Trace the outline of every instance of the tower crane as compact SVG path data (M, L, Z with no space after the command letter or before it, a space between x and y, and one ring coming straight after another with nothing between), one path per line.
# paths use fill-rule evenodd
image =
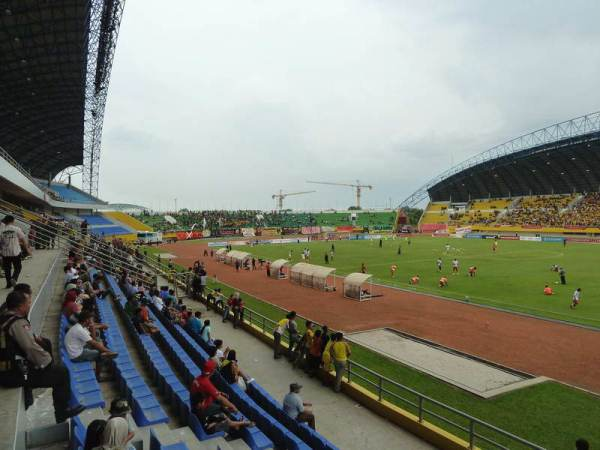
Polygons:
M310 191L306 191L289 193L283 193L281 189L280 189L278 194L273 194L272 197L273 199L277 199L277 209L282 211L283 207L283 201L286 197L291 196L312 193L317 192L314 190Z
M356 180L356 184L348 183L325 182L315 181L307 181L307 183L316 184L328 185L343 186L351 187L355 189L356 201L356 205L355 205L357 209L361 209L361 197L362 189L366 188L370 190L374 187L371 185L361 184L359 180Z

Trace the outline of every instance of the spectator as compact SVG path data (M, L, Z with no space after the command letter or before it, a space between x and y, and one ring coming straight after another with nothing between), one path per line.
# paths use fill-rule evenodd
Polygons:
M286 413L292 418L299 422L306 422L314 431L315 427L315 416L309 408L313 405L310 403L304 402L300 396L299 393L303 386L297 383L292 383L290 386L290 391L284 398L283 403L283 407Z
M280 320L277 324L276 328L275 328L273 333L274 339L274 359L279 359L281 356L281 339L284 334L287 330L290 319L295 318L296 314L293 310L287 314L285 318Z
M287 327L289 347L288 350L288 358L290 361L294 361L299 341L299 336L298 329L296 321L296 312L292 312L295 313L289 317Z
M208 344L212 344L211 331L210 320L206 319L202 328L201 327L200 336L204 342Z
M293 363L294 367L303 367L308 355L308 351L310 348L314 335L313 322L308 320L305 323L305 332L300 339L297 346L296 355Z
M189 319L188 324L189 329L195 334L199 336L201 332L202 327L201 314L203 314L199 311L195 311L194 316Z
M322 356L322 330L317 329L314 333L314 337L308 351L308 358L307 371L311 377L314 377L320 365Z
M79 322L69 329L65 336L64 341L65 347L70 360L74 362L91 361L96 361L96 376L100 381L101 368L101 364L102 359L118 357L118 353L112 351L106 347L100 342L93 339L88 329L93 323L93 317L90 312L86 311L80 314L79 318Z
M334 390L336 392L340 392L342 379L345 370L347 366L347 361L352 352L347 342L344 341L342 333L336 333L333 339L333 343L330 348L331 357L334 367L336 375Z
M140 304L137 296L135 295L131 295L133 296L128 297L128 299L124 306L124 309L128 316L133 317L135 316L137 311L138 311Z
M229 350L227 357L223 360L220 368L220 372L224 379L230 384L237 384L241 389L245 391L248 383L253 380L245 375L241 370L238 364L236 357L236 350Z
M106 426L106 420L102 419L96 419L89 423L87 428L85 441L83 450L93 450L98 448L102 445L103 441L103 432Z
M22 269L21 256L22 252L26 254L32 254L26 237L22 230L14 224L15 220L12 215L6 215L2 220L0 226L0 250L2 258L2 264L7 284L6 289L10 288L16 284Z
M155 289L153 289L152 292L152 302L156 308L161 313L164 307L164 303L163 299L159 296L159 292Z
M576 450L589 450L590 448L589 443L586 439L580 438L575 442Z
M255 425L251 422L245 420L241 421L230 418L230 414L237 413L237 408L229 400L226 395L218 391L211 382L210 378L216 370L216 364L214 360L209 360L204 364L202 374L195 379L192 384L190 390L190 396L191 410L198 418L207 433L212 433L222 431L228 432L246 427L251 427Z
M49 347L49 341L33 334L30 323L27 318L31 307L31 296L19 291L9 293L6 300L6 310L0 317L0 331L3 335L0 341L0 373L0 385L7 387L23 387L26 383L28 388L52 388L53 402L56 422L60 423L82 412L85 408L80 405L76 405L71 408L68 407L71 387L69 373L65 367L55 365ZM27 383L24 379L27 372Z
M219 368L220 368L223 362L227 356L231 348L227 347L223 350L223 341L220 339L216 339L215 341L214 339L215 355L215 362L216 360Z
M149 312L147 306L142 303L138 309L136 313L137 324L144 334L148 334L150 335L158 333L159 329L152 323L153 321L149 316Z
M127 416L131 411L130 405L126 399L122 398L112 399L109 411L110 415L103 434L103 441L104 445L112 446L125 445L135 436L135 432L130 429Z

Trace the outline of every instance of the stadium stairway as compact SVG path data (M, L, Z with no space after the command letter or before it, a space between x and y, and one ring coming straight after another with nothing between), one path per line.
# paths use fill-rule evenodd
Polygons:
M189 390L179 379L151 337L147 335L139 335L124 310L125 298L115 279L110 274L105 274L105 279L116 300L115 305L123 319L128 332L133 339L134 345L141 353L146 364L151 370L153 380L159 388L162 395L172 405L177 405L176 411L180 420L185 423L190 419L189 406ZM191 427L187 426L168 431L165 427L149 427L154 434L144 431L141 437L144 441L149 440L151 450L162 448L172 450L187 449L191 450L198 449L243 450L241 449L264 450L272 448L272 444L257 428L249 429L243 436L244 440L240 439L229 441L224 440L223 433L218 433L207 435L196 420L196 423L190 423ZM137 402L139 408L152 407L152 402L147 402L143 399ZM200 370L196 367L192 375L198 375ZM135 419L136 400L133 400ZM183 404L182 399L187 399L187 403ZM188 364L192 364L191 359Z

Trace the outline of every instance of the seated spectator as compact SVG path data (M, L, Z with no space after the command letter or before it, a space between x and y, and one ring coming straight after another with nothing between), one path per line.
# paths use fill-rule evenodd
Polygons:
M200 311L196 311L192 317L188 320L188 328L195 334L199 336L202 328L202 324L201 317L202 313Z
M206 318L200 332L200 336L203 341L208 344L212 344L211 331L210 320Z
M137 328L141 329L144 334L149 334L151 335L159 332L159 329L153 324L153 320L149 316L148 309L146 305L142 303L136 312L136 316Z
M159 296L159 292L155 289L151 291L152 298L152 302L156 308L159 312L162 312L164 307L164 303L163 299Z
M547 284L546 284L543 291L544 295L550 296L553 295L553 289Z
M216 339L215 341L214 339L215 357L215 361L217 362L219 369L226 358L230 350L229 346L224 349L223 348L223 341L220 339Z
M133 317L135 316L137 311L139 308L140 304L139 299L136 295L131 295L133 296L128 297L128 299L124 306L124 309L128 316Z
M190 389L190 404L192 413L196 415L207 433L213 433L221 431L227 432L236 431L244 427L253 427L254 423L246 420L240 421L231 417L231 414L238 412L237 408L228 399L226 395L220 392L215 388L210 379L216 369L216 365L215 361L209 360L204 364L202 374L194 380Z
M290 392L284 397L283 404L283 408L288 415L299 422L306 422L314 431L315 427L315 416L309 408L313 405L303 401L299 394L300 390L302 389L302 385L293 382L290 386Z
M69 409L68 404L70 393L70 378L68 370L62 365L53 364L53 359L50 349L49 340L33 334L28 318L31 306L31 295L22 291L13 291L6 297L6 308L0 317L0 333L2 333L1 346L3 350L0 354L0 385L9 388L28 386L28 388L51 388L56 422L60 423L82 412L85 408L78 404ZM24 369L28 372L27 381L24 376Z
M236 357L236 350L229 350L227 356L221 363L220 372L224 379L230 384L237 384L241 389L245 391L248 383L254 380L245 375L241 370L238 364Z
M96 376L100 380L101 368L101 364L102 359L118 357L118 353L112 351L105 346L100 342L93 339L88 328L93 324L93 318L92 314L86 311L81 313L79 317L79 322L69 329L65 336L64 341L65 347L70 360L74 362L91 361L96 361Z
M192 311L187 309L187 305L182 305L180 312L179 318L179 322L181 326L186 327L187 325L188 320L192 317Z
M106 420L102 419L95 419L87 425L86 435L83 450L91 450L98 449L103 443L103 433L106 426Z

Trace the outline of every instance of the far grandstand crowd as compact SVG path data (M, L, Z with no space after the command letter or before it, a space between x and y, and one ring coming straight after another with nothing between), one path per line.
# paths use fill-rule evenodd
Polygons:
M457 212L450 214L448 223L455 226L476 225L520 225L540 227L600 227L600 193L594 192L581 195L580 199L577 195L557 195L525 197L517 201L515 205L509 209L494 209L482 210L472 208L474 202L468 205L465 212ZM439 214L444 215L444 209Z

